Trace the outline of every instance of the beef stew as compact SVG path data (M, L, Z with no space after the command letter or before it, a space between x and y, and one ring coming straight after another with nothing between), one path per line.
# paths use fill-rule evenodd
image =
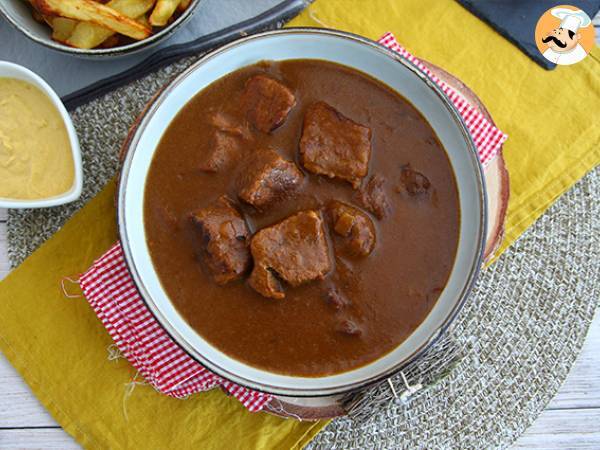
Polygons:
M217 348L240 361L272 372L300 376L321 376L335 374L363 366L393 350L425 319L447 282L457 250L460 216L457 186L448 157L430 125L409 102L383 84L356 70L320 60L290 60L281 62L265 62L240 69L211 84L190 100L174 119L160 141L147 178L144 202L144 221L151 258L165 291L180 313L196 331ZM219 148L215 135L223 138Z

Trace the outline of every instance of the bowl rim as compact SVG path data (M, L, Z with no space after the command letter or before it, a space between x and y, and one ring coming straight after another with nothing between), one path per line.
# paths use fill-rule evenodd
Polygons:
M129 55L143 50L157 44L171 35L191 18L197 7L202 0L192 0L187 9L173 22L156 33L151 35L147 38L124 45L107 48L102 48L82 49L68 46L59 42L53 41L50 37L46 39L38 37L27 28L20 26L8 11L6 7L0 1L0 16L4 17L15 29L22 33L31 40L39 44L58 52L70 55L90 57L101 59L104 57Z
M0 197L0 207L13 209L36 208L50 207L65 204L76 200L81 196L83 185L83 174L80 145L78 137L71 118L60 98L48 83L41 77L29 69L21 65L6 61L0 61L0 78L15 78L7 74L7 70L19 74L23 76L22 80L27 82L35 86L43 92L50 100L59 113L65 125L69 139L73 161L74 175L73 183L67 191L61 194L41 199L35 199L25 200Z
M117 225L126 265L140 294L142 300L165 331L190 357L209 370L220 376L246 388L274 395L293 397L324 397L343 394L361 389L386 379L400 371L430 348L444 333L454 320L468 298L482 267L487 225L487 196L483 171L474 142L463 119L446 94L408 59L376 42L362 36L347 32L325 28L303 27L291 27L289 28L267 31L240 38L214 50L204 56L168 84L151 100L134 125L123 147L124 157L119 174L117 194ZM476 242L477 253L469 270L458 300L440 325L430 333L430 337L418 348L402 361L374 376L339 387L311 389L303 388L282 388L253 380L249 380L210 361L190 345L177 329L171 326L152 300L135 265L127 237L127 228L125 224L125 198L128 176L135 151L140 137L143 133L149 119L160 106L162 102L179 83L208 60L234 47L242 45L249 41L271 36L289 34L328 35L350 40L370 47L386 55L407 68L432 90L440 99L458 126L469 150L469 157L474 164L478 198L480 206L480 225Z

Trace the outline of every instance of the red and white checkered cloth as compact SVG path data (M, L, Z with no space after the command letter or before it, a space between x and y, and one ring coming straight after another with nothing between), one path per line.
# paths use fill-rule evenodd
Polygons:
M442 89L457 109L464 120L477 148L481 163L485 166L496 156L501 146L507 140L507 135L493 125L461 96L458 92L441 80L416 58L397 42L393 34L388 32L383 37L379 39L379 43L400 54L414 64Z
M271 400L271 396L239 386L210 372L190 357L179 345L175 343L154 318L141 298L128 271L120 244L116 244L93 264L91 268L81 276L79 282L85 296L121 352L138 371L157 391L178 398L182 398L194 393L220 387L235 397L250 411L259 411ZM400 53L414 63L437 83L454 103L465 120L477 146L481 160L484 164L496 155L500 146L507 137L479 114L457 93L438 79L414 57L398 44L392 34L386 33L379 42Z
M206 391L219 386L234 396L251 412L259 411L271 400L271 396L241 387L212 373L196 362L175 343L154 318L141 298L128 271L120 244L116 244L106 253L85 273L80 278L79 283L86 298L106 328L121 352L145 379L149 383L160 392L174 397L181 398L200 391Z

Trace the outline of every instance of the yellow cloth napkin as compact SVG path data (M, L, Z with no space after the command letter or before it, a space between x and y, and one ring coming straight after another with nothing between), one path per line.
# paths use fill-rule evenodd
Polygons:
M126 395L126 385L135 376L132 368L125 360L107 361L106 347L112 342L84 299L65 298L60 288L61 277L82 272L116 240L113 197L115 188L112 182L58 233L0 284L0 349L22 375L37 396L58 422L84 446L90 448L132 448L275 449L302 448L325 424L282 420L263 413L249 414L234 400L217 390L178 400L158 394L146 386L136 386L131 395ZM551 202L600 160L600 134L598 105L600 98L600 51L575 66L561 67L551 72L544 71L492 30L453 1L393 0L319 0L290 24L294 26L330 26L376 39L386 31L393 31L401 43L417 56L440 65L466 82L482 99L501 129L510 135L504 150L511 176L511 197L505 246L511 242L545 210Z

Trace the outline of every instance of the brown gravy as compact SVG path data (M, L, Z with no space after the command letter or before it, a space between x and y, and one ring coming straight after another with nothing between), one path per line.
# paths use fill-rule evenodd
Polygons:
M194 329L212 344L230 356L256 367L279 373L301 376L319 376L338 373L359 367L385 355L399 345L425 318L437 300L449 276L457 249L460 218L457 188L448 158L431 127L410 103L381 83L353 69L318 60L293 60L278 63L266 62L241 69L213 83L190 100L171 123L160 141L148 176L144 201L145 227L152 260L164 288L176 307ZM199 256L202 247L197 230L189 220L190 214L218 199L224 193L234 200L239 211L243 214L252 234L301 210L321 210L333 199L364 209L357 201L357 192L349 182L310 173L300 164L298 150L305 113L310 104L325 102L353 121L371 129L372 150L366 183L374 173L385 180L385 191L391 211L383 220L370 214L376 229L376 245L367 257L332 256L333 268L324 279L293 287L286 285L284 299L265 298L248 286L247 277L224 285L215 284ZM242 122L246 120L240 109L240 96L249 77L261 72L284 83L296 96L296 103L282 125L269 134L253 129L244 151L248 154L259 148L273 148L287 160L294 161L304 175L304 183L295 195L261 212L239 200L237 179L241 178L243 163L213 174L201 171L199 166L212 126L207 118L209 112L222 111ZM425 176L427 193L410 192L399 188L407 177L401 170L408 164ZM340 307L327 300L327 291L333 286L341 291L349 304ZM340 332L348 321L360 328L360 333ZM331 250L335 248L336 240L327 224L326 229Z

